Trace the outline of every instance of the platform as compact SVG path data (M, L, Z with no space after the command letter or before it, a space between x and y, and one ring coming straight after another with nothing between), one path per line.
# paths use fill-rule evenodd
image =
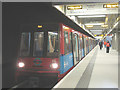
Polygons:
M106 53L106 49L104 48L101 50L100 50L98 45L84 58L83 59L83 60L73 69L59 82L53 87L54 89L57 88L118 88L118 53L117 51L112 49L111 47L110 49L110 53Z

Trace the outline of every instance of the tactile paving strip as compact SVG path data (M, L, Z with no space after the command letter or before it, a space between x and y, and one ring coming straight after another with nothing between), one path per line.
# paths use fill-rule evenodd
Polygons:
M92 73L94 65L98 51L98 48L97 48L94 53L88 65L81 78L80 79L80 80L76 86L76 88L88 88L88 87Z

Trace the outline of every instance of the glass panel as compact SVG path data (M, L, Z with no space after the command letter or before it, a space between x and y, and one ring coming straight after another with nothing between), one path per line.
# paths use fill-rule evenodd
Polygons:
M70 31L69 36L69 52L72 52L72 35L71 37L72 33Z
M48 56L56 56L57 53L58 55L58 33L56 32L48 32L48 47L47 45L48 49Z
M76 60L78 60L78 38L76 34L75 35L75 53L74 51L75 55Z
M81 51L83 48L83 42L81 37L80 39L80 47Z
M65 54L69 53L69 45L68 36L68 32L66 31L64 31L64 46Z
M44 37L44 33L42 32L35 32L34 35L34 45L33 56L42 56L43 54L43 45Z
M81 42L79 36L78 39L78 43L79 53L78 51L79 54L78 56L80 61L81 57L81 48L80 44Z
M78 63L79 58L78 57L78 35L74 33L73 36L73 48L74 60L74 64Z
M21 40L20 49L20 56L29 56L30 52L30 40L31 38L30 33L23 32L21 36Z

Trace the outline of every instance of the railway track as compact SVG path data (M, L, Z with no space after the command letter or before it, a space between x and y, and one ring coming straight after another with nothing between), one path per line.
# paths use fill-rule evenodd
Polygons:
M54 87L57 82L58 81L52 80L53 81L46 79L36 80L38 79L34 78L30 80L26 80L10 88L9 90L12 90L18 88L50 88Z
M12 90L16 88L21 88L28 83L28 80L26 80L14 86L7 90Z

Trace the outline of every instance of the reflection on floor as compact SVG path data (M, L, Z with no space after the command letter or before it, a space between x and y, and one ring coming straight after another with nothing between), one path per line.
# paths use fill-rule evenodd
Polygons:
M98 51L97 57L96 59L94 68L92 74L89 86L88 88L118 88L118 52L116 50L112 50L110 47L110 53L106 53L106 48L102 48L104 49Z

